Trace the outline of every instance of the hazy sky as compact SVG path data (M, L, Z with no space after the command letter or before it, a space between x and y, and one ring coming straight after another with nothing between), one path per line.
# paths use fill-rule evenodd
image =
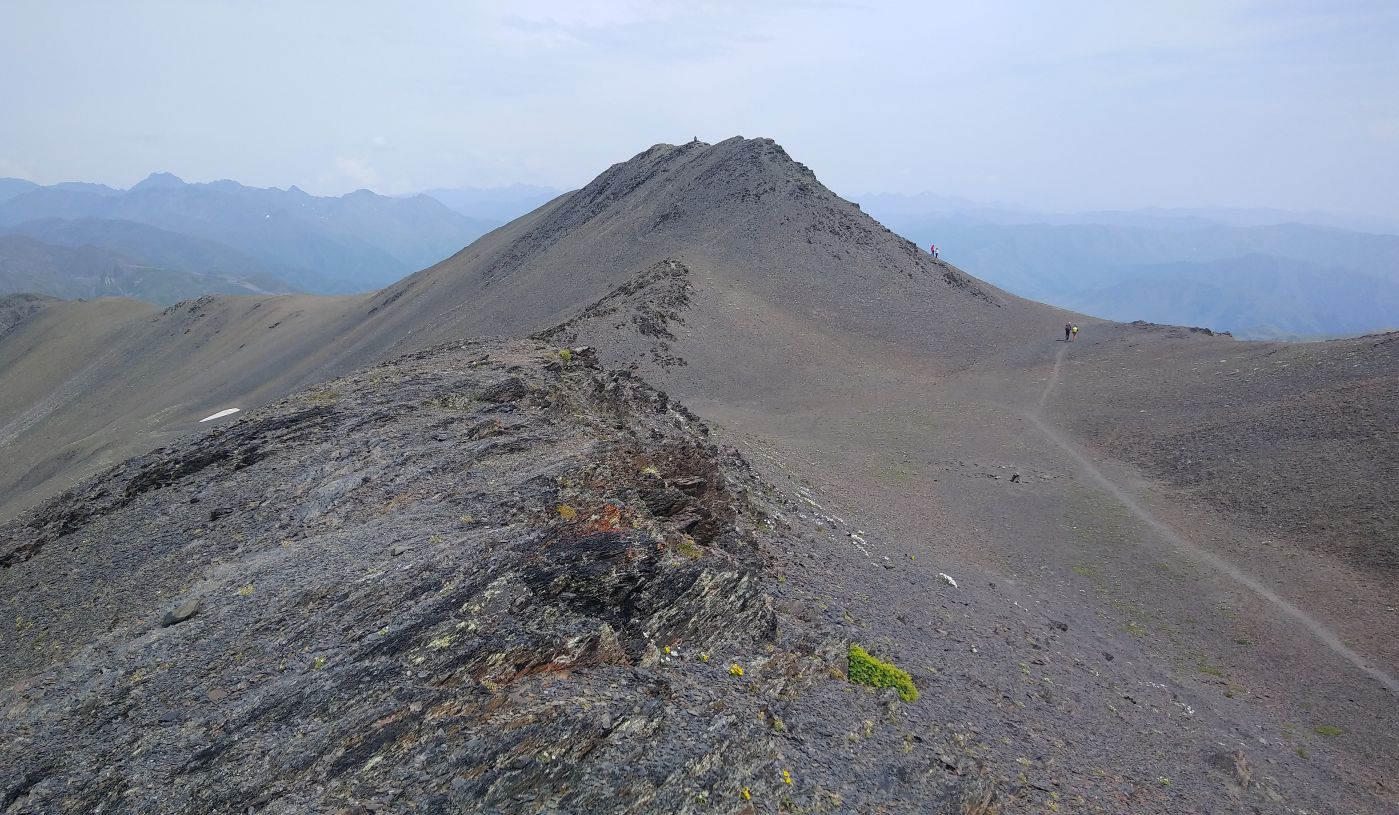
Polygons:
M367 187L390 194L438 186L528 183L572 188L656 142L745 135L774 137L839 193L930 192L1050 208L1233 205L1399 214L1399 2L1071 1L977 2L587 2L401 2L214 0L0 0L0 173L38 181L93 180L124 187L161 168L195 181L227 177L258 186L297 185L321 195Z

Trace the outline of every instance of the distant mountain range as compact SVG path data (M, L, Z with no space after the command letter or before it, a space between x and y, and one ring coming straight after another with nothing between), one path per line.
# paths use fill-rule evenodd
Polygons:
M332 294L371 290L451 256L500 222L467 217L424 195L393 199L363 189L337 198L314 197L294 187L285 190L252 188L230 181L189 184L168 173L156 173L127 191L84 182L41 186L18 179L0 179L0 234L28 237L31 242L10 242L9 255L26 258L26 266L0 265L0 283L8 292L21 278L37 292L62 296L94 296L117 293L161 303L209 293L297 291ZM33 241L49 247L46 261L39 262L40 249ZM80 253L58 251L83 247L102 251Z
M1385 228L1384 219L1272 210L1147 210L1057 215L944 197L872 195L859 200L870 214L925 248L936 242L943 257L1018 295L1111 319L1208 326L1247 338L1313 338L1363 333L1399 327L1399 236L1301 222L1305 219Z
M1399 223L1372 217L1262 209L1159 209L1053 214L1016 206L923 194L863 196L857 200L870 215L925 248L935 241L945 258L1018 295L1110 319L1203 325L1247 338L1314 338L1365 333L1399 326ZM298 189L252 188L230 181L190 184L169 173L155 173L127 191L81 181L42 186L20 179L0 178L0 293L27 291L66 298L120 295L164 304L207 294L348 293L373 290L448 258L486 233L559 197L560 190L537 186L435 188L413 196L389 197L362 190L339 197L314 197Z

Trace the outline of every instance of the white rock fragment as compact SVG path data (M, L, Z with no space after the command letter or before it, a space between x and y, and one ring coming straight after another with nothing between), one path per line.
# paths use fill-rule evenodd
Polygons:
M206 422L239 412L242 409L236 408L230 408L217 412L198 421L201 423Z
M956 588L957 584L954 579L945 573L939 573L938 577L941 581L954 588Z

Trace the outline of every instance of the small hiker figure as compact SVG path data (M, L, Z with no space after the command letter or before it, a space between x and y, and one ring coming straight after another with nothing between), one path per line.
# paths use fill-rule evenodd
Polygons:
M1071 334L1073 326L1070 324L1066 323L1064 327L1065 336L1063 341L1067 342L1071 341Z
M1079 328L1076 324L1072 326L1071 337L1071 341L1075 340L1077 335L1079 331Z
M930 245L930 253L933 258L938 258L938 250L935 244Z

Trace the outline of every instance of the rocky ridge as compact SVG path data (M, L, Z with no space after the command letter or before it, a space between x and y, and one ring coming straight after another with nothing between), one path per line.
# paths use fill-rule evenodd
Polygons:
M844 682L845 643L832 624L775 601L782 552L822 545L786 525L778 499L737 454L714 446L694 415L624 372L601 372L589 351L518 342L460 344L426 351L293 395L224 428L131 459L0 529L0 578L15 622L0 634L0 764L12 768L0 788L0 812L553 812L774 811L781 805L834 810L860 802L992 800L994 793L971 755L901 730L898 697ZM823 738L824 731L861 730L863 738Z

